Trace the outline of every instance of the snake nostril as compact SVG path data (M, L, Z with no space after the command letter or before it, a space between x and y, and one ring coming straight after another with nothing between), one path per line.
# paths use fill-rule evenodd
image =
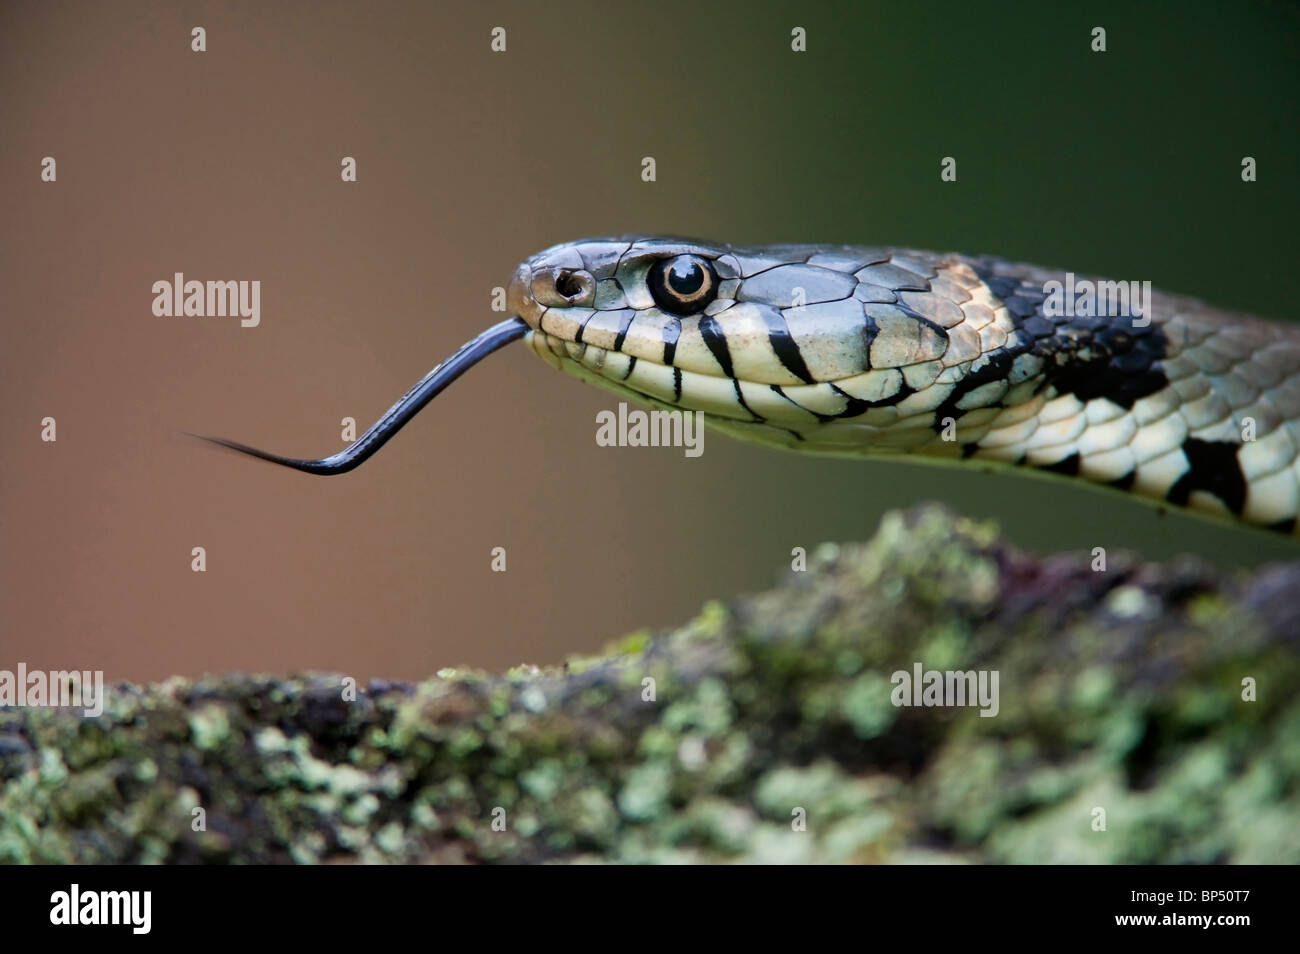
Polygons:
M590 305L594 302L595 282L594 277L588 272L582 269L551 266L534 270L531 287L533 298L544 307L571 307L577 305Z
M568 270L562 270L557 276L555 285L557 293L561 296L571 301L576 300L586 292L586 285L578 273Z

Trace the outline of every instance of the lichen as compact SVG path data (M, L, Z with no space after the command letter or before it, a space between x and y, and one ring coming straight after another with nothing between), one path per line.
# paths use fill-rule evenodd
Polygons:
M0 708L0 861L13 862L1048 862L1300 862L1300 639L1287 596L1300 588L1300 562L1227 579L1192 560L1157 566L1112 553L1109 571L1093 572L1088 554L1033 558L1001 542L994 527L929 507L887 516L871 541L814 548L806 572L790 572L768 593L706 604L698 618L673 631L641 631L563 666L519 666L501 675L449 668L419 684L375 683L351 696L338 675L233 676L111 687L102 717L45 709ZM923 669L998 671L998 715L983 718L978 707L895 705L893 672ZM1243 679L1255 680L1254 700L1243 695Z

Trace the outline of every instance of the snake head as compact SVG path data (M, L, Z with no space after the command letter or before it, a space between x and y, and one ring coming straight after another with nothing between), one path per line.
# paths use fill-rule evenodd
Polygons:
M508 291L509 305L530 327L525 339L532 351L557 368L612 391L656 406L705 411L709 423L752 440L794 448L815 434L816 443L835 453L837 443L861 453L865 431L881 430L883 446L899 439L899 421L915 416L925 423L980 355L978 339L954 347L948 330L967 321L953 288L981 284L967 265L938 256L844 246L766 246L753 249L667 238L594 239L558 245L533 256L516 270Z

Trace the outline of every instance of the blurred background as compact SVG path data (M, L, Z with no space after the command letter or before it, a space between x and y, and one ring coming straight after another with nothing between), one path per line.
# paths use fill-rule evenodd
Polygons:
M742 445L711 433L698 460L671 449L597 447L594 414L618 399L555 372L515 345L471 371L367 465L345 477L315 478L209 449L179 432L219 434L292 455L318 457L342 449L341 417L366 427L434 364L495 320L489 297L526 255L558 242L614 232L671 232L739 243L802 241L898 245L988 254L1133 280L1279 320L1296 319L1298 11L1290 4L1087 5L1075 11L1034 4L778 3L605 5L442 3L8 3L0 13L0 667L104 669L110 681L229 671L337 670L359 677L420 678L444 666L557 662L634 629L684 621L705 598L764 588L795 547L870 536L884 510L936 498L971 516L996 518L1013 541L1037 551L1127 547L1155 559L1190 551L1227 569L1300 556L1292 541L1215 525L1062 483L895 463L802 458ZM197 280L260 280L262 322L153 316L151 285L180 271ZM358 182L339 181L342 157L357 158ZM508 572L490 572L490 550L506 547ZM958 182L940 182L942 157L956 157ZM1242 156L1258 160L1258 182L1241 182ZM40 181L42 157L57 159L57 183ZM807 53L790 52L794 26L807 29ZM641 157L657 159L658 181L641 181ZM57 419L57 443L40 441L43 417ZM1092 27L1106 28L1106 53L1090 51ZM207 52L190 52L194 26L206 29ZM206 548L207 572L191 572L194 546ZM490 51L495 26L506 28L507 51Z

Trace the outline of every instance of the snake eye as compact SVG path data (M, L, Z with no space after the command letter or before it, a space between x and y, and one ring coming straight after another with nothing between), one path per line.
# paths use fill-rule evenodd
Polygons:
M718 281L712 264L707 260L695 255L682 255L656 263L651 269L648 276L648 285L654 302L661 310L674 315L683 316L700 312L716 298Z

